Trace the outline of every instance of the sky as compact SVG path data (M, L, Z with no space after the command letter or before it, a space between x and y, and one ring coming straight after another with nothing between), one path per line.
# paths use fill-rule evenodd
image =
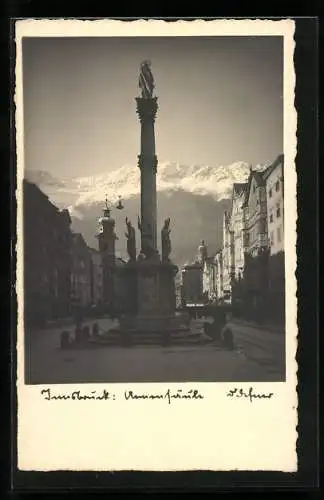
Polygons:
M283 150L283 54L281 37L183 37L163 38L157 37L107 38L25 38L23 42L23 79L25 168L36 170L44 170L57 177L89 176L113 170L127 164L136 164L140 145L140 126L136 112L135 97L139 95L138 80L140 63L146 59L151 60L159 107L156 120L156 148L159 161L178 162L185 165L227 165L239 160L255 165L273 161Z

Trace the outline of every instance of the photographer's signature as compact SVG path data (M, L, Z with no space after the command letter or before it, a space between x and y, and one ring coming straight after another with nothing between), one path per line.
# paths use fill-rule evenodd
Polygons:
M250 400L251 403L255 400L266 399L271 399L274 395L275 394L270 392L268 393L255 393L252 387L250 387L248 391L245 390L241 388L240 389L236 388L230 390L227 394L227 396L234 399L235 398L246 398Z

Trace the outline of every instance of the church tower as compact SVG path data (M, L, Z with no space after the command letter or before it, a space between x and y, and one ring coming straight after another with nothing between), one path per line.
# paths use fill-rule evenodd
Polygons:
M203 265L207 259L208 255L208 250L204 240L202 240L200 246L199 244L197 258L198 262L202 264Z
M115 221L111 216L111 211L108 206L108 202L106 198L106 206L103 212L103 216L99 220L99 230L97 234L100 255L101 255L102 268L103 272L103 301L106 307L114 307L114 280L116 264L115 245L116 239L118 239L115 232Z

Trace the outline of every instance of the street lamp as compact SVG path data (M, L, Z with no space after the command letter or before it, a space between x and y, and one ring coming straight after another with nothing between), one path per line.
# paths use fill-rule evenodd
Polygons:
M120 195L118 197L118 201L116 206L115 207L116 209L121 210L125 207L124 206L122 203L122 199ZM109 209L109 203L111 207L112 205L112 204L108 202L108 197L106 193L105 199L106 209L109 213L110 215L111 209L110 207Z
M112 203L109 203L107 193L105 196L105 202L104 217L110 218L110 216L112 208ZM116 206L114 207L119 210L120 210L124 209L124 205L123 205L121 196L118 196L118 201Z

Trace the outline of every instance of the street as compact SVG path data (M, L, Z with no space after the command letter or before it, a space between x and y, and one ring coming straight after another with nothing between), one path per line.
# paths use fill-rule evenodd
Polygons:
M233 331L235 347L234 351L227 351L212 343L201 345L182 346L180 345L164 347L151 345L127 347L113 346L86 346L64 350L60 349L60 335L63 326L30 332L30 342L26 343L25 363L26 383L31 384L87 383L168 382L184 382L188 381L205 382L244 382L283 381L285 376L284 347L284 335L234 322L230 324ZM113 326L113 322L107 318L97 319L84 323L90 325L96 320L100 329L107 330ZM203 320L194 320L191 327L196 331L202 328ZM74 327L71 323L64 328L72 332Z
M285 336L284 332L277 333L255 326L251 326L240 323L231 323L231 327L233 331L236 348L240 349L244 352L247 359L253 361L266 368L268 372L276 373L281 375L280 381L285 379Z

